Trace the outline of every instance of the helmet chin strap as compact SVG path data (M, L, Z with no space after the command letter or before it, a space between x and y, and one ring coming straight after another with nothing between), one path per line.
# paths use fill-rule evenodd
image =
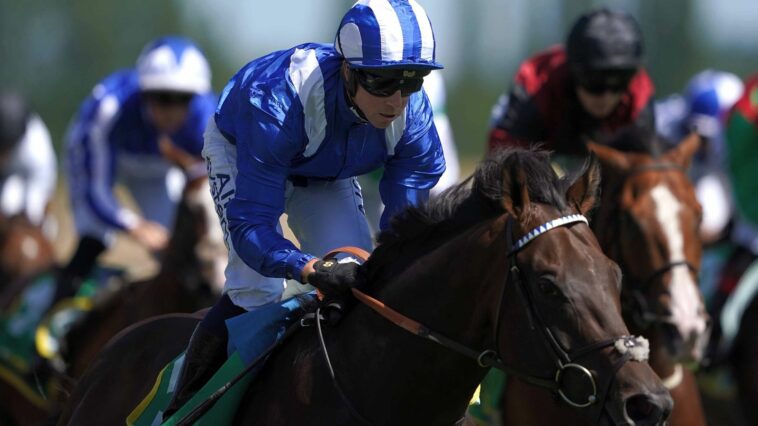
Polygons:
M354 98L356 95L358 87L358 83L357 79L347 65L343 65L345 77L344 81L345 93L345 97L352 112L360 119L365 122L368 122L367 118L361 110L354 101Z

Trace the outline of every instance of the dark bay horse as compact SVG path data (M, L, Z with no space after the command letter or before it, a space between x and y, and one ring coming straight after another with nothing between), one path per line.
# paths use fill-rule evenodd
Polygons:
M123 286L96 299L93 308L72 327L66 335L64 345L63 358L67 365L66 374L74 379L80 377L100 349L117 333L128 326L149 317L174 312L193 312L211 305L220 292L226 257L226 252L220 227L217 222L207 178L201 178L187 185L177 211L172 237L161 261L161 268L156 276L142 281L127 283Z
M619 295L620 271L603 253L583 216L595 203L599 172L595 163L575 180L557 178L544 151L506 150L485 161L471 179L424 207L408 209L394 220L390 231L380 235L379 246L364 267L368 281L363 291L450 339L445 346L406 332L361 303L348 312L337 327L324 329L323 345L314 330L302 330L285 343L249 388L236 416L235 424L353 425L358 424L459 425L475 389L492 364L518 374L567 398L589 406L579 414L585 422L601 418L604 424L662 424L671 408L669 395L646 362L628 362L632 348L639 349L644 343L630 337L620 315ZM149 390L159 370L182 350L197 319L166 316L131 328L109 344L78 385L59 424L119 424ZM520 409L540 417L541 407L526 401ZM327 352L336 377L332 378L324 356Z
M693 372L686 368L686 364L700 361L709 335L709 321L698 286L698 276L702 247L698 232L702 213L691 182L685 172L699 145L699 138L693 134L674 148L658 156L636 152L624 152L594 143L589 146L601 161L603 179L601 203L593 221L593 228L605 254L618 263L624 273L622 300L624 318L631 332L645 336L651 343L650 364L671 392L675 404L669 424L693 426L705 424L703 409ZM628 138L656 137L639 133L621 135ZM650 147L655 141L642 144Z

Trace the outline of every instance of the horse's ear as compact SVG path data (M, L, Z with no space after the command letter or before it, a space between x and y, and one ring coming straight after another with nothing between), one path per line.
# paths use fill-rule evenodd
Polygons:
M676 146L665 153L664 157L668 160L679 165L684 168L688 168L693 157L700 147L701 145L701 139L699 135L693 132L689 135Z
M597 203L601 177L599 162L594 154L591 153L586 167L584 173L573 182L567 191L566 197L569 203L575 206L580 213L584 215L594 207Z
M604 172L607 172L621 174L625 174L631 167L630 157L623 152L610 147L592 142L588 142L587 146L590 151L595 154L602 165Z
M530 205L530 201L526 179L526 174L520 166L510 168L504 168L503 175L503 195L502 204L504 209L513 216L521 219L524 212L528 211Z

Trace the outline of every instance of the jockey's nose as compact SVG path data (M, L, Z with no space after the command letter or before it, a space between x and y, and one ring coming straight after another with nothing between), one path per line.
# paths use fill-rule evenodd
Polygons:
M395 91L393 94L386 98L388 104L392 105L395 108L401 108L403 103L403 98L400 90Z

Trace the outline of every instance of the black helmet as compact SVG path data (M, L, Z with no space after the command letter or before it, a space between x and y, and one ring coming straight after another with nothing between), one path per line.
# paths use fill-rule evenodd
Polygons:
M0 152L6 152L11 149L13 149L25 133L28 120L31 112L27 104L22 97L14 93L8 92L0 93Z
M567 55L569 65L577 72L608 70L636 70L642 64L643 45L641 31L638 24L634 18L628 14L618 11L612 11L604 8L589 12L579 18L574 25L569 34L567 42Z

